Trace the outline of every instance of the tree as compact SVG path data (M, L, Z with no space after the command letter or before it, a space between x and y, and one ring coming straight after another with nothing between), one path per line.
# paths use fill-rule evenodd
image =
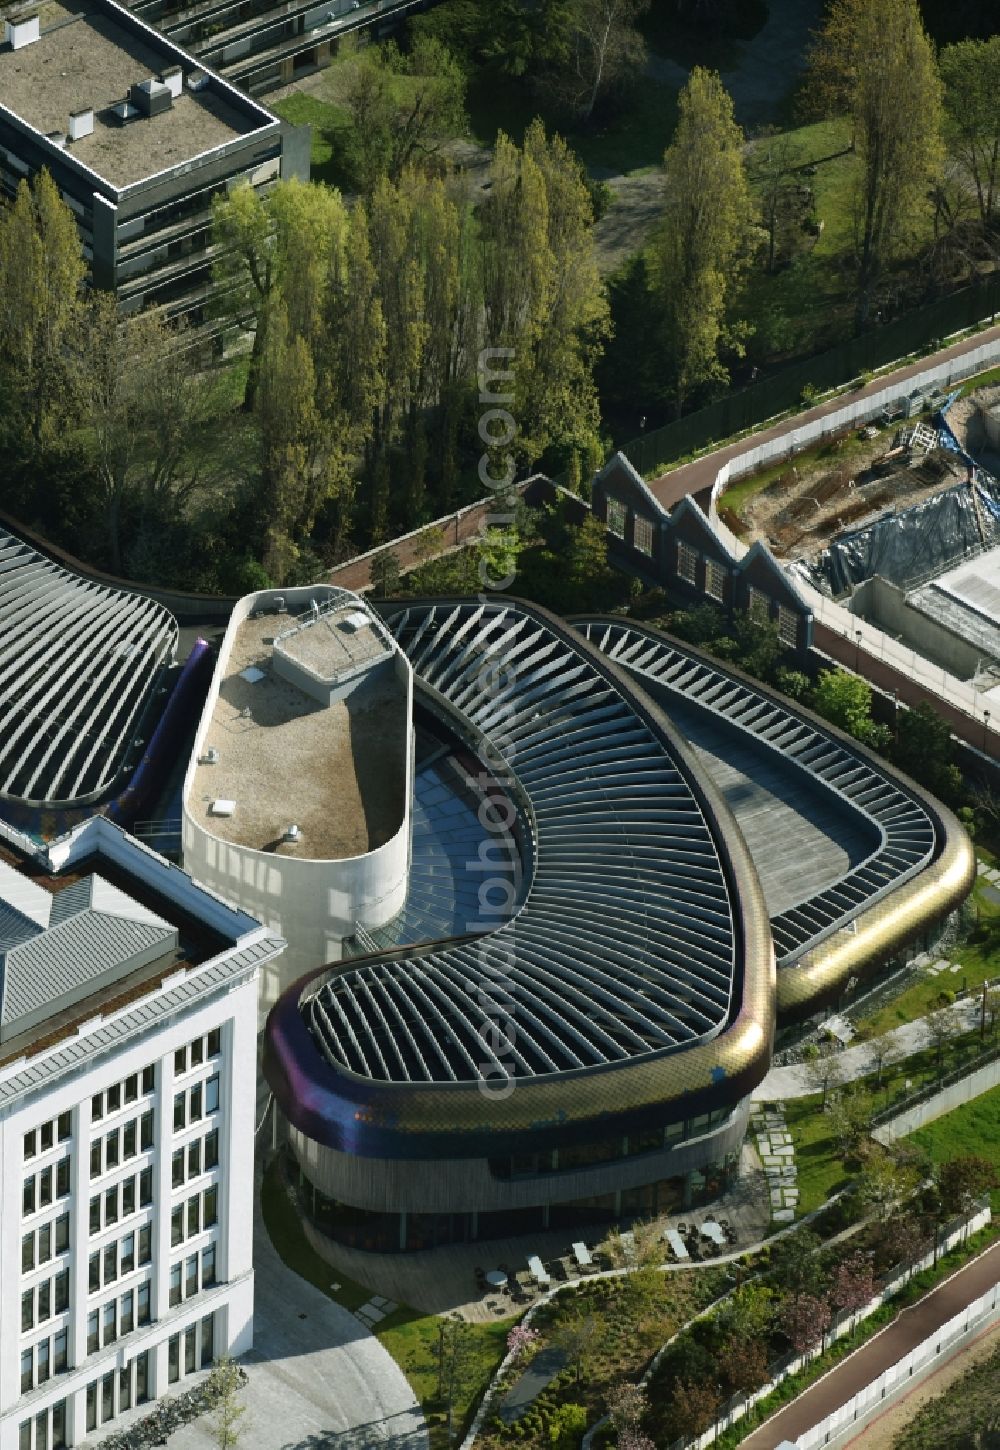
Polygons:
M862 1206L873 1209L880 1220L885 1221L896 1204L901 1201L914 1186L917 1176L914 1167L897 1154L876 1143L871 1143L866 1146L862 1169L856 1184L856 1194Z
M942 1209L946 1215L970 1212L975 1203L985 1192L1000 1186L996 1167L990 1160L978 1155L962 1155L947 1161L940 1166L937 1177Z
M854 1313L869 1303L874 1296L874 1273L870 1257L858 1250L838 1264L834 1270L831 1281L830 1300L837 1309Z
M567 1363L573 1368L576 1386L580 1385L588 1364L596 1347L597 1321L593 1314L576 1305L557 1323L552 1332L553 1340L565 1354Z
M608 1395L607 1402L608 1413L612 1426L620 1435L623 1430L636 1428L640 1424L647 1409L647 1392L645 1386L631 1381L623 1381L614 1385Z
M652 250L654 288L662 310L664 339L676 413L679 417L690 392L706 382L729 380L720 352L727 347L739 352L739 332L728 325L728 312L749 261L754 212L743 158L744 136L734 118L733 103L717 74L696 66L680 94L677 129L664 158L666 213Z
M851 1089L841 1092L831 1103L829 1109L832 1129L842 1153L846 1156L853 1154L870 1130L874 1113L874 1103L872 1095L856 1084Z
M242 1385L244 1378L238 1366L229 1358L223 1357L216 1362L209 1376L207 1388L209 1398L214 1400L213 1423L214 1439L220 1450L234 1450L247 1427L243 1422L247 1407L238 1402L237 1394Z
M952 151L974 184L983 232L991 232L1000 220L1000 36L994 35L985 40L965 40L942 50L938 61L943 82L947 137Z
M822 1094L820 1107L825 1111L831 1092L841 1084L843 1077L841 1067L833 1050L829 1046L821 1047L811 1043L804 1052L802 1062L802 1071L812 1090Z
M953 801L960 795L962 784L961 772L954 762L954 744L949 725L929 703L921 702L914 707L900 712L897 729L897 737L892 750L893 761L915 780L946 801Z
M445 1405L447 1445L452 1445L454 1438L454 1410L456 1401L467 1386L476 1364L476 1348L471 1325L460 1319L448 1318L438 1322L438 1343L434 1350L438 1361L438 1397Z
M874 748L881 748L888 740L888 730L871 720L872 690L866 680L841 670L823 670L820 674L810 700L813 709L833 724L858 740Z
M773 1292L766 1286L756 1283L748 1283L739 1288L720 1308L718 1316L720 1333L732 1342L766 1341L774 1321L775 1311Z
M755 190L760 210L761 222L767 235L766 270L773 273L782 254L790 250L790 240L797 230L796 225L801 209L795 171L801 160L800 146L794 137L786 133L771 131L761 136L754 142L749 158L748 173Z
M808 1229L801 1229L776 1242L771 1252L770 1273L776 1284L787 1291L793 1298L802 1295L807 1288L816 1284L818 1267L817 1254L822 1244L818 1236Z
M701 1434L712 1425L716 1417L720 1402L718 1386L706 1379L698 1381L679 1380L674 1386L668 1420L671 1436L693 1437Z
M401 576L400 563L397 553L390 549L384 549L373 558L370 571L371 584L376 597L386 599L394 596L399 590Z
M961 1031L961 1024L950 1007L941 1007L927 1014L925 1018L925 1027L929 1041L935 1052L936 1071L940 1075L942 1068L944 1050Z
M749 1394L766 1382L768 1375L767 1339L762 1337L753 1339L735 1337L722 1341L719 1351L719 1360L727 1387L732 1394L740 1393Z
M781 1327L797 1354L805 1356L822 1343L831 1320L830 1306L826 1299L803 1293L784 1301L779 1316Z
M642 74L646 59L646 45L636 23L649 8L650 0L564 0L562 11L565 22L564 43L561 51L557 85L569 105L583 123L591 121L600 99Z
M641 1431L633 1427L629 1427L619 1432L616 1442L617 1450L657 1450L654 1441Z
M585 1406L565 1402L552 1412L548 1420L548 1443L557 1450L576 1450L582 1436L587 1427L588 1414Z
M437 157L447 142L468 129L465 106L466 76L458 61L441 41L427 34L418 34L409 54L404 56L394 43L368 47L355 66L344 99L354 118L355 167L363 190L370 193L382 177L398 183L407 168L425 167Z
M0 210L0 374L16 399L18 414L26 420L31 441L37 448L65 410L70 393L67 376L81 314L81 289L86 269L73 213L64 202L47 169L40 170L30 188L26 180L20 180L13 204Z
M855 192L856 320L859 330L868 322L874 290L899 245L910 237L941 164L941 87L933 47L924 29L917 0L832 0L811 57L812 83L830 111L850 115L859 165Z
M891 1031L886 1030L867 1038L865 1043L876 1071L876 1089L882 1088L883 1073L903 1056L903 1049L898 1040Z
M506 1343L508 1354L518 1358L522 1357L527 1351L535 1346L540 1337L539 1332L522 1323L517 1323L508 1333Z

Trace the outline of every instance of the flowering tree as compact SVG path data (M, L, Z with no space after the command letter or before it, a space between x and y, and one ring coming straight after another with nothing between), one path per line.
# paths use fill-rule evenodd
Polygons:
M519 1323L509 1331L506 1342L508 1353L518 1358L535 1344L539 1337L539 1332L523 1324Z
M608 1396L608 1407L609 1417L616 1430L634 1429L640 1422L647 1408L646 1393L645 1386L628 1381L623 1381L613 1387Z
M641 1431L631 1427L620 1431L616 1442L617 1450L657 1450L654 1441Z
M854 1253L838 1265L834 1273L831 1288L831 1301L837 1309L857 1312L874 1297L874 1282L873 1267L869 1257L860 1251Z
M792 1299L786 1300L782 1307L780 1317L781 1327L798 1354L806 1355L821 1342L830 1323L831 1311L827 1301L809 1294L801 1294Z

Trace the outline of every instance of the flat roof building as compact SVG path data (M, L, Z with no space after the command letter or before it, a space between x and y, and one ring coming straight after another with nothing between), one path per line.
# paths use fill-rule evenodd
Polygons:
M0 1351L0 1450L57 1450L77 1444L223 1354L243 1354L252 1345L253 1271L251 1258L257 973L284 945L245 914L230 908L106 820L95 818L45 849L0 824L0 1169L4 1190L0 1223L0 1268L6 1288Z
M308 176L308 137L293 130L113 0L46 0L37 12L8 11L6 42L0 44L0 186L11 196L20 181L47 167L76 218L94 285L116 292L125 310L160 303L176 313L197 310L211 291L211 202L243 180L261 189L282 176Z

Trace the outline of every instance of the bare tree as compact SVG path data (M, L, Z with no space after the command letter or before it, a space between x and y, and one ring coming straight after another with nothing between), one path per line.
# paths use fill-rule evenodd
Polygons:
M562 75L562 85L573 108L584 121L591 120L600 97L623 81L631 73L639 75L645 63L647 47L635 23L649 7L650 0L571 0L567 17L569 26L566 66Z
M928 1014L925 1020L928 1036L935 1051L935 1058L938 1075L941 1072L944 1050L961 1030L961 1025L950 1008L942 1007Z

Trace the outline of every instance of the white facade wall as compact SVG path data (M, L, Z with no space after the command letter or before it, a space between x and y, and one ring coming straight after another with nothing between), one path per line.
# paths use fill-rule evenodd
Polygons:
M121 1407L124 1384L136 1400L136 1360L147 1354L147 1391L150 1401L166 1391L171 1381L170 1344L178 1336L179 1379L192 1361L201 1369L203 1355L241 1354L251 1347L253 1300L252 1229L257 973L250 971L139 1036L34 1094L22 1096L0 1118L0 1291L3 1313L0 1335L0 1450L56 1450L61 1441L53 1432L52 1407L64 1404L66 1446L110 1431ZM149 1284L150 1323L128 1329L122 1318L124 1296L131 1293L132 1317L139 1319L139 1286ZM53 1122L52 1146L25 1159L25 1133ZM93 1254L100 1254L101 1278L113 1252L115 1279L92 1291L90 1269ZM200 1118L175 1131L174 1098L185 1093L185 1115L196 1106L200 1088ZM58 1274L68 1274L69 1307L56 1313L55 1283ZM55 1222L68 1214L68 1248L56 1254ZM55 1374L56 1336L66 1332L67 1368ZM186 1182L172 1186L172 1158L183 1148ZM22 1354L32 1351L32 1387L21 1393ZM97 1310L100 1346L88 1353L88 1318ZM171 1267L181 1264L181 1300L171 1307ZM216 1132L218 1164L205 1170L205 1141ZM96 1385L96 1427L88 1432L88 1386ZM172 1213L182 1207L183 1241L172 1245ZM135 1153L126 1160L125 1124L136 1121ZM141 1266L140 1229L150 1229L150 1263ZM153 1113L151 1143L142 1149L141 1115ZM105 1344L105 1310L115 1303L114 1339ZM24 1182L35 1179L35 1210L25 1213ZM23 1239L31 1234L34 1268L22 1269ZM101 1197L100 1230L91 1233L91 1199ZM91 1145L102 1139L100 1174L92 1174ZM52 1202L44 1205L41 1175L52 1170ZM107 1137L117 1132L118 1162L107 1163ZM143 1173L151 1177L152 1204L141 1207ZM22 1330L25 1293L30 1294L33 1326ZM48 1343L48 1378L40 1384L41 1345ZM60 1143L58 1119L69 1113L70 1136ZM136 1074L137 1099L126 1104L126 1082ZM123 1261L128 1235L133 1235L134 1268ZM60 1185L56 1165L69 1157L68 1181ZM194 1042L202 1043L202 1062L192 1063L189 1049ZM143 1071L153 1068L152 1091L143 1093ZM110 1189L117 1221L105 1223ZM118 1086L122 1097L117 1110L106 1094ZM197 1255L198 1280L188 1279L189 1261ZM214 1285L203 1285L214 1250ZM188 1149L200 1141L201 1172ZM102 1117L94 1119L94 1095L102 1095ZM210 1034L218 1031L218 1051L209 1055ZM127 1183L133 1183L134 1209L128 1213ZM209 1346L204 1321L212 1315L213 1341ZM209 1111L216 1089L207 1085L217 1078L218 1107ZM113 1415L102 1414L108 1391ZM180 1048L188 1054L183 1064L174 1057ZM6 1071L23 1072L23 1060Z
M355 857L333 860L284 856L221 840L190 813L187 803L199 757L209 742L213 716L235 636L250 612L281 592L291 613L315 599L321 603L345 592L328 586L264 591L242 598L236 605L222 644L183 786L182 842L184 871L285 938L287 946L280 958L269 963L260 973L260 1023L286 986L308 971L341 959L343 938L353 935L358 924L372 931L390 921L405 905L410 860L413 775L412 729L408 738L403 819L397 832L378 849ZM392 660L405 692L406 719L413 721L413 675L408 660L399 651ZM274 774L292 767L275 757Z

